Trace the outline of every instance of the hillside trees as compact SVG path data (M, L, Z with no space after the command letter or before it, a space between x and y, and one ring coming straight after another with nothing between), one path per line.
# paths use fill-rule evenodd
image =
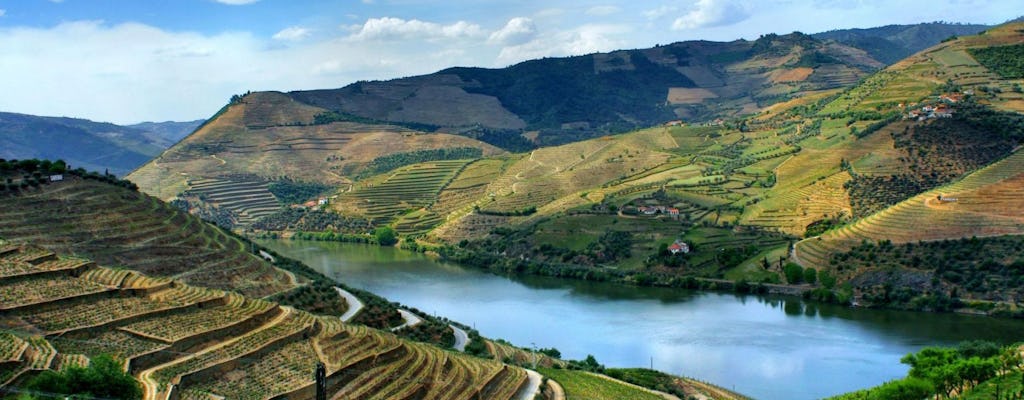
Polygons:
M81 396L85 398L96 398L134 400L142 398L142 389L132 376L124 372L121 363L108 355L102 355L92 359L88 367L70 367L63 371L59 372L48 370L31 380L27 385L30 390L54 394L69 395L72 399Z
M968 51L977 61L990 70L1007 79L1015 79L1024 78L1024 44L1016 45L968 49Z
M405 166L430 161L473 159L481 158L483 153L482 149L473 147L455 147L453 148L447 148L420 150L409 152L395 153L375 158L367 165L360 175L361 178L383 173Z
M382 246L392 246L398 242L398 237L396 233L393 228L386 226L375 228L374 233L374 237L378 243Z

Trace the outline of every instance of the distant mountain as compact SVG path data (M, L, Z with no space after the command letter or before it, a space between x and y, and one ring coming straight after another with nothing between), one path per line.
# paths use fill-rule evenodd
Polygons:
M83 167L87 169L102 171L106 170L121 177L158 154L177 141L160 134L140 129L81 119L61 117L44 117L12 113L0 113L0 158L13 159L37 158L44 159L63 159L74 167Z
M192 121L184 122L167 121L163 122L144 122L127 126L129 127L156 134L165 139L169 142L167 147L176 143L191 133L205 121L201 119Z
M499 132L514 138L525 132L539 132L531 137L540 146L563 143L675 120L706 120L752 113L772 104L811 92L848 86L885 65L857 48L833 41L825 42L800 33L784 35L766 35L754 41L740 40L729 42L689 41L646 49L626 50L572 57L531 60L502 69L452 68L427 75L386 81L360 82L337 89L290 92L289 96L302 103L329 110L355 120L403 124L420 130L438 130L467 134L511 150L509 143L487 139L484 135Z
M954 24L938 22L909 25L891 25L873 28L835 30L811 35L819 40L833 40L846 45L864 50L875 59L886 64L891 64L952 37L957 36L973 35L990 28L992 26L975 24Z

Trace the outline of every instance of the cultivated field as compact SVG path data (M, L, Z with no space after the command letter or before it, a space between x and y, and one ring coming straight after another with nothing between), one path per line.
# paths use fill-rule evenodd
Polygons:
M229 292L185 285L175 280L151 278L129 270L114 270L80 259L66 259L37 247L0 243L0 264L7 273L0 277L0 293L13 295L0 298L0 327L0 387L20 383L42 370L87 364L89 359L106 353L124 361L125 369L143 383L146 399L206 399L213 398L264 399L280 397L311 400L315 394L313 374L318 361L326 364L328 389L333 398L511 399L526 383L526 373L522 369L423 344L408 342L389 333L342 322L338 317L322 317ZM42 291L29 293L28 283Z
M845 251L865 240L872 242L884 240L900 243L977 236L988 236L1024 233L1024 221L1017 211L1020 204L1019 195L1024 178L1024 153L1017 152L1006 158L979 170L954 183L919 194L892 207L816 238L804 240L796 244L796 260L806 266L827 267L830 254Z
M295 284L290 276L250 253L242 242L219 228L146 195L99 182L70 177L64 181L17 193L0 195L4 205L0 210L0 236L10 240L35 243L63 253L86 256L102 264L130 268L152 276L173 277L187 283L200 283L208 287L232 290L254 297L261 297L290 289Z

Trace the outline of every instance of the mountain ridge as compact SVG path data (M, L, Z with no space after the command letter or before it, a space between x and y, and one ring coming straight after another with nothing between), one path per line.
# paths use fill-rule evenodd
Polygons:
M27 114L0 112L0 158L13 159L62 159L76 167L82 167L92 170L105 170L122 177L175 143L180 132L195 122L184 123L174 128L168 123L133 126L123 126L105 122L97 122L81 118L37 116Z

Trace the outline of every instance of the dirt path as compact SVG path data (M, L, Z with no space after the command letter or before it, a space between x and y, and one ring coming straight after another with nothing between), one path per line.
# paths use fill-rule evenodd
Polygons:
M528 378L526 386L521 389L513 398L515 400L533 400L540 390L540 386L542 382L542 376L538 373L532 370L526 369L526 371Z
M407 327L411 327L419 324L423 321L420 317L409 311L402 309L396 310L400 313L405 323L391 329L392 332L397 331L403 328Z
M659 396L666 400L681 400L677 396L673 395L663 392L653 390L637 385L633 384L623 381L615 379L605 375L588 372L585 373L620 384L628 386L651 393Z
M554 380L549 379L547 383L548 386L551 390L551 400L566 400L566 396L564 390L560 384Z
M358 314L363 309L364 305L357 297L346 291L336 286L335 288L338 294L344 298L348 307L345 313L339 318L344 322L348 322Z
M182 363L199 355L214 352L239 341L245 337L270 328L271 327L279 324L291 315L295 311L289 307L281 307L282 311L278 316L257 328L244 334L202 350L202 351L187 356L174 359L166 363L154 366L139 373L138 380L142 383L144 391L144 400L156 400L161 392L159 389L159 383L152 378L152 374L158 370L176 364Z
M461 352L464 352L466 346L470 340L468 334L463 330L453 325L448 325L453 331L455 339L455 342L453 346L454 349Z

